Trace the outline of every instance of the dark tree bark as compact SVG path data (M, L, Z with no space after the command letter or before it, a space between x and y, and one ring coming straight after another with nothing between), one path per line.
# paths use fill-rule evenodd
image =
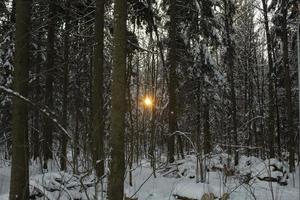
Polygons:
M137 81L136 90L136 98L135 96L136 102L136 108L135 112L136 116L135 120L136 120L136 154L136 158L137 164L139 159L140 153L140 149L141 151L140 144L141 146L140 138L139 133L140 135L140 129L139 122L140 124L139 115L139 109L140 103L139 105L140 88L140 81L139 64L140 66L139 59L139 54L137 54L136 59L136 76L137 78L136 83Z
M204 115L203 113L204 121L204 153L207 154L211 152L211 141L210 128L210 124L209 119L210 121L209 114L209 106L210 108L209 103L207 99L205 100L204 109Z
M78 73L76 79L75 83L76 87L74 88L76 88L74 92L75 96L75 128L73 146L73 153L74 151L73 158L73 168L74 174L78 174L78 157L80 154L79 142L80 136L80 114L81 116L80 110L81 102L80 93L81 83L80 79L81 79L80 73Z
M272 48L272 43L270 34L269 29L268 13L266 0L262 0L263 8L263 12L265 29L267 42L268 63L269 67L268 80L268 92L269 96L268 115L268 144L269 148L270 158L274 158L275 155L274 150L274 142L275 122L275 118L274 120L275 114L275 107L274 100L275 96L274 91L274 84L273 77L274 71L273 67Z
M104 58L103 54L104 34L104 8L105 0L96 0L96 9L95 32L95 42L96 44L94 54L94 61L92 93L92 117L93 115L92 124L92 149L93 161L97 176L99 179L104 173L104 145L103 141L104 137L104 123L103 100L103 63Z
M16 0L13 0L12 3L12 9L10 17L11 22L14 23L16 22Z
M127 1L121 0L115 0L114 21L114 43L113 58L112 91L112 101L111 124L111 148L112 146L111 159L110 174L108 182L108 200L119 200L123 199L124 189L124 177L125 169L124 150L125 152L124 144L125 122L125 116L126 106L125 102L126 82L126 44L127 39L126 34L127 5Z
M40 150L40 128L41 124L40 122L41 118L39 110L36 107L34 110L33 116L34 114L34 120L33 125L34 123L34 128L32 138L32 155L34 160L36 160L40 155L41 157ZM42 58L42 46L43 45L39 44L38 49L40 51L37 56L35 63L35 71L36 77L34 91L34 99L36 103L40 102L41 98L41 81L40 77ZM42 31L38 36L39 39L42 39Z
M169 101L169 133L167 141L168 145L168 160L169 164L174 162L175 144L175 133L177 125L176 116L177 112L176 105L176 86L177 80L176 76L177 58L176 44L177 32L176 34L177 29L176 8L176 0L174 0L170 2L170 27L169 34L170 40L169 61L169 81L168 85Z
M68 123L68 96L69 76L69 44L70 24L70 18L69 14L70 2L71 1L67 0L65 6L66 4L65 17L65 22L64 43L64 67L63 72L64 76L63 83L63 103L62 122L65 129L67 129ZM68 138L67 138L65 134L63 134L61 138L61 152L60 159L61 169L62 171L66 170L67 149Z
M48 27L47 47L47 51L46 70L47 70L45 88L45 104L52 112L53 110L53 93L54 71L54 62L55 50L54 48L55 36L56 12L56 1L54 0L49 2ZM52 151L53 129L53 125L50 119L45 119L44 134L43 143L44 165L44 169L47 169L47 164L48 160L52 159Z
M234 48L234 44L231 38L231 34L233 33L233 17L235 13L235 9L234 6L231 1L227 0L224 0L225 24L225 44L227 48L227 50L225 54L225 63L228 71L228 75L230 91L231 110L232 126L232 131L231 137L233 137L234 146L238 144L237 125L237 115L236 94L235 90L234 69L234 55L235 53ZM234 155L234 162L236 166L238 163L239 158L237 150L235 146Z
M284 84L286 95L287 117L288 117L287 122L288 120L288 145L287 143L289 154L289 161L290 171L293 172L295 171L295 143L294 141L295 133L294 134L293 116L292 99L291 82L289 65L288 50L288 42L287 21L287 2L288 1L284 0L282 1L281 10L282 17L281 28L281 35L283 59L284 77Z
M28 165L29 159L28 130L28 108L26 102L16 97L13 98L13 103L12 134L12 163L11 174L10 191L9 200L15 200L19 199L21 200L29 198L29 169ZM16 42L15 67L14 76L15 74L14 83L14 90L20 94L26 97L28 96L29 62L30 56L30 27L31 21L30 17L31 9L31 0L16 0Z

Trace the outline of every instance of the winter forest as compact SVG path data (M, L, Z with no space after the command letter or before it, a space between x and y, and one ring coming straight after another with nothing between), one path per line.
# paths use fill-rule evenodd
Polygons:
M0 0L0 200L215 200L300 200L300 195L299 83L300 77L300 4L299 0Z

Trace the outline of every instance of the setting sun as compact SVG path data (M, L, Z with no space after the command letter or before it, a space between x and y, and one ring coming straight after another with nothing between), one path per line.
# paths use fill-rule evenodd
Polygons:
M147 97L145 97L144 102L145 106L150 107L153 105L153 102L151 98Z

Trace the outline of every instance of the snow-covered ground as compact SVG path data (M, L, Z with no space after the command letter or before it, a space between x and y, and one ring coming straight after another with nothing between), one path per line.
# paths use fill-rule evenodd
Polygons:
M216 197L220 197L225 193L230 194L230 199L235 200L249 200L256 199L271 200L273 195L275 200L299 200L299 169L294 177L295 181L295 187L293 187L293 182L292 177L288 178L288 186L282 186L277 183L272 183L264 181L261 181L257 178L252 178L249 183L250 184L243 183L242 174L237 175L227 178L227 183L223 185L224 177L222 171L211 171L206 174L207 179L207 183L196 183L195 178L195 170L196 166L194 157L188 157L183 161L183 164L178 165L178 170L177 174L181 177L174 178L164 177L157 171L157 178L151 177L143 186L135 196L139 199L160 200L174 200L173 195L177 194L177 195L194 199L198 199L200 200L204 193L213 193ZM242 168L246 172L252 171L254 175L256 172L258 176L262 176L269 170L265 168L265 163L270 161L262 161L254 157L248 158L243 156L240 161L240 165L236 168ZM140 186L152 173L152 169L147 165L134 171L134 184L132 188L126 182L126 193L130 196L136 192ZM246 160L253 160L253 166L248 161L245 167ZM279 165L280 162L276 163Z
M281 185L276 182L268 182L261 180L266 177L285 177L284 173L287 168L284 163L274 159L263 161L255 157L241 157L239 166L236 167L236 173L232 176L225 177L223 171L223 164L226 154L214 155L206 161L209 170L206 174L206 183L196 183L195 177L196 161L195 156L188 156L183 160L177 161L177 165L165 167L161 166L156 171L156 178L154 178L152 169L147 161L143 161L137 166L133 172L133 186L130 186L128 176L125 182L125 193L127 197L136 197L140 200L175 200L174 195L182 196L200 200L204 193L212 193L219 198L226 193L230 195L230 199L235 200L261 200L299 200L299 168L293 178L290 173L288 179L284 178L281 181L286 181L287 185ZM31 168L31 189L40 190L51 199L70 199L75 198L87 199L85 195L94 196L93 177L91 176L83 178L69 174L60 172L55 172L44 174L39 174L37 168ZM8 200L10 167L0 168L0 200ZM87 188L85 193L83 186ZM245 180L248 176L249 180ZM63 187L61 183L64 183ZM280 171L275 170L280 169Z
M10 176L10 168L6 167L2 167L1 169L0 167L0 195L3 194L5 194L9 192L9 188Z

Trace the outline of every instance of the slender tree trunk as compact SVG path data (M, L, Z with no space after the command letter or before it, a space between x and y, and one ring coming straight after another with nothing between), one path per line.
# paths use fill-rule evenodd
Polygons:
M275 117L274 96L275 98L274 91L274 85L273 76L274 72L273 68L272 47L272 43L270 34L269 29L268 13L266 0L262 0L263 7L263 11L265 28L267 43L268 63L269 67L268 80L268 92L269 96L268 115L268 144L269 148L270 158L274 158L275 155L274 150L274 140L275 124L274 115Z
M96 171L97 177L100 178L104 173L104 141L103 143L104 135L104 116L103 107L103 68L104 58L103 54L104 36L104 6L105 0L96 0L96 7L95 36L96 44L94 54L94 67L93 71L94 71L92 91L92 109L93 115L92 123L93 121L92 128L92 135L91 133L93 139L92 143L93 145L92 150L94 166Z
M129 174L129 185L132 186L133 186L132 173L133 162L134 154L134 122L132 112L133 114L132 103L132 98L130 86L131 85L132 69L133 65L132 64L133 57L130 53L128 56L127 77L127 86L126 90L127 94L127 104L129 115L129 126L128 130L129 134L128 141L127 141L129 146L128 150L129 150L128 156Z
M286 100L288 123L288 137L289 137L288 141L289 161L290 171L293 172L295 171L295 160L294 156L295 152L295 144L294 139L295 133L294 135L293 118L292 98L291 83L290 72L289 68L288 47L288 42L287 21L287 1L283 0L285 1L282 1L281 9L282 17L281 29L282 33L281 37L282 43L283 58L284 78L284 83L286 94Z
M140 81L139 64L139 55L137 52L136 65L136 74L137 78L136 85L136 118L136 158L137 164L139 159L140 153L140 144L141 146L140 137L140 130L139 123L140 123L139 116L139 108L140 104L139 104L140 86Z
M40 115L38 108L34 109L34 129L32 139L33 146L32 144L33 150L33 159L35 160L41 155L40 152L40 122L41 118ZM41 92L40 79L40 75L42 59L42 47L40 44L38 47L39 52L36 59L35 68L36 80L35 84L34 97L36 103L40 102ZM38 36L39 39L42 39L42 34L41 32Z
M276 119L277 135L277 153L279 157L281 154L281 133L280 116L279 110L278 93L277 89L278 87L276 82L275 85L275 101L276 115Z
M260 101L261 99L260 115L263 116L265 112L265 106L264 108L265 102L265 86L264 88L265 82L265 77L264 79L265 69L263 68L261 68L261 84L260 91L261 89L261 94ZM264 139L265 137L265 128L264 121L262 118L260 121L260 127L261 135L259 139L262 147L261 152L261 153L260 157L264 159L265 159L266 140ZM262 55L261 57L263 57Z
M228 69L229 80L230 90L231 112L232 124L232 134L234 145L238 145L237 124L237 116L236 95L235 89L234 70L234 49L233 42L231 38L231 34L233 33L233 16L235 12L233 2L232 2L228 0L224 0L225 18L226 44L225 44L227 48L225 62ZM234 162L236 166L238 163L239 158L237 150L235 146L234 157Z
M45 93L45 104L52 112L53 110L53 95L54 69L54 57L55 51L54 47L55 35L56 13L56 1L54 0L53 1L49 1L49 7L48 24L47 51L47 55L46 68L47 72L46 76ZM53 155L52 156L53 125L50 119L45 119L44 133L43 144L44 164L43 168L46 169L48 168L47 164L48 160L52 159Z
M176 31L177 27L176 10L176 0L174 0L170 2L170 30L169 35L170 39L169 66L169 82L168 86L169 100L169 125L168 146L168 160L169 164L174 162L175 144L174 146L175 140L175 133L177 124L176 119L176 115L177 111L176 106L176 74L177 60L176 41L177 35Z
M125 170L124 149L125 119L126 105L124 104L125 100L126 82L126 50L127 42L126 32L127 10L127 1L121 0L115 0L114 27L114 43L113 58L112 91L112 101L111 124L111 148L112 146L111 159L110 174L108 182L108 200L119 200L123 199L124 189L124 176Z
M13 103L12 134L12 157L11 178L9 200L20 200L29 199L29 156L28 133L28 108L26 102L16 97L13 98ZM16 46L14 80L14 90L20 94L26 97L28 96L28 89L30 49L30 26L31 22L30 18L31 8L31 0L16 0Z
M209 103L207 99L205 100L204 111L204 153L207 154L211 152L211 141L210 128L210 124L209 119L210 121L209 114L209 106L210 108Z
M77 79L75 84L76 84L75 97L75 129L73 145L73 163L74 167L73 168L74 174L78 174L78 158L80 153L79 148L79 138L80 120L80 93L79 91L81 86L80 77L81 79L80 74L78 74Z
M149 92L152 99L154 103L155 104L151 106L150 111L150 119L151 117L150 124L150 144L149 153L151 161L151 166L153 170L153 174L155 179L156 177L156 158L155 151L156 143L155 145L156 123L156 108L157 104L156 93L156 74L155 65L156 67L155 57L153 53L150 60L149 58L150 73L151 77L150 75L151 82L150 85L151 87ZM153 46L153 40L152 33L150 33L150 45ZM154 47L150 50L154 51Z
M65 23L64 44L64 67L63 71L64 76L63 85L63 105L62 122L65 129L67 129L68 123L68 96L69 76L69 45L70 23L69 14L70 2L71 1L67 0L66 4ZM65 134L63 134L61 140L61 155L60 159L61 169L62 171L66 170L67 149L67 138Z
M202 183L205 182L205 179L203 167L203 146L201 143L201 120L201 103L202 105L201 97L202 99L201 90L201 80L197 80L197 92L196 101L197 114L196 116L197 120L197 124L196 143L196 150L193 150L197 152L196 175L196 182L200 182L199 181Z

